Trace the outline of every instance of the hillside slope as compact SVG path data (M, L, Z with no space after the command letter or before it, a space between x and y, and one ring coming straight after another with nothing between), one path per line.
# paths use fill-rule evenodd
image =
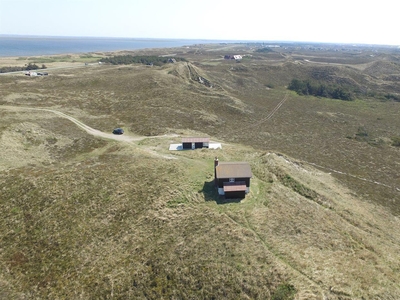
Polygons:
M80 297L165 298L269 298L283 288L290 290L294 288L298 299L334 299L370 297L393 298L399 294L400 242L399 221L384 209L361 201L332 177L299 161L271 153L260 153L248 147L224 144L224 149L216 151L204 150L175 153L173 160L153 155L145 150L162 145L165 149L170 139L145 140L136 146L108 142L99 155L96 150L88 153L85 158L47 167L29 167L0 174L0 195L3 217L0 224L3 246L0 259L2 267L2 296L7 298L56 297L76 298ZM250 162L254 175L251 194L239 203L222 201L216 194L213 187L213 157L217 154L222 162L241 159Z
M202 54L198 51L179 50L190 61L156 67L139 65L117 66L98 66L52 71L49 77L31 78L16 74L0 78L0 261L0 298L9 299L81 298L98 299L396 299L400 293L400 247L398 155L400 149L392 143L392 138L398 136L400 103L371 98L359 99L350 102L296 95L283 86L295 76L309 74L334 80L347 76L362 86L367 83L374 70L322 67L297 62L287 55L279 62L276 52L271 63L266 57L248 58L239 63L223 60L219 52ZM248 161L252 169L251 193L242 200L227 201L216 194L213 179L213 162L216 155L220 161ZM169 143L179 143L184 136L209 136L223 145L220 150L168 151ZM116 140L107 138L114 127L124 127L126 139ZM378 63L380 77L384 78L384 64ZM105 134L92 135L87 125Z

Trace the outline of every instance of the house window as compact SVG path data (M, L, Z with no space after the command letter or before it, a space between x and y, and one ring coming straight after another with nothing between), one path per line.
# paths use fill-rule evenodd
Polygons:
M229 178L229 182L231 183L235 182L235 178Z

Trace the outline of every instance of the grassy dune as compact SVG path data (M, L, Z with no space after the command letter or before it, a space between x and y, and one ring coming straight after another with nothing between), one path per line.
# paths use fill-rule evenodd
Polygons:
M397 171L399 148L392 145L392 138L398 136L400 103L379 98L381 92L396 93L397 85L391 81L398 70L393 54L384 52L374 59L367 52L355 55L287 49L261 54L246 46L204 45L190 48L155 50L150 55L176 54L189 61L155 67L140 65L117 66L97 65L51 71L49 77L31 78L18 74L0 77L0 264L0 297L6 299L305 299L395 299L400 293L400 281L399 180ZM285 88L292 78L306 79L316 75L336 81L346 80L375 91L350 102L296 95ZM251 193L242 201L227 201L216 194L213 181L213 160L216 155L222 161L248 161L252 168ZM128 142L103 139L88 134L70 121L50 112L29 110L24 108L48 108L63 112L96 129L107 132L118 126L139 140ZM223 149L169 152L168 144L180 142L181 137L199 135L221 142ZM222 57L232 51L247 55L241 63L226 61ZM391 61L388 73L384 72L382 61Z

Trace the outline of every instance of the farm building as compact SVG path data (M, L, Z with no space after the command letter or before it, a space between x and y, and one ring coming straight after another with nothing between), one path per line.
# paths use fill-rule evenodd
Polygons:
M248 162L219 162L218 158L215 158L214 164L215 172L215 184L218 190L219 195L223 195L227 198L244 198L246 194L250 192L250 180L252 176L251 168Z
M182 148L185 149L191 149L208 148L209 146L210 139L209 138L199 137L185 137L187 138L182 138Z

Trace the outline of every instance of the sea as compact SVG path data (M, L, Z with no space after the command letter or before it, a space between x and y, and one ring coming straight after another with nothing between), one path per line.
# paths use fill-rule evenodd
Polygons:
M106 51L133 50L151 48L167 48L187 46L198 44L221 43L239 42L237 41L208 40L190 39L162 39L140 38L115 38L75 37L57 37L35 36L12 36L0 35L0 57L19 57L47 55L87 53Z

